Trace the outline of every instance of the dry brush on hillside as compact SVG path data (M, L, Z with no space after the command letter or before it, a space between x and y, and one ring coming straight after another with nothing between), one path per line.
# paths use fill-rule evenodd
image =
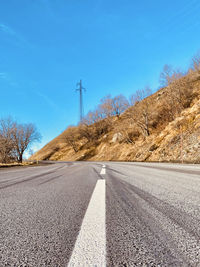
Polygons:
M160 76L162 87L156 93L152 94L151 90L148 86L141 90L138 90L131 96L129 102L122 94L115 97L107 96L99 101L100 103L95 110L89 112L78 126L69 127L60 135L32 157L34 158L60 160L108 160L155 161L184 161L197 162L200 160L199 153L200 143L199 139L200 113L200 56L195 56L192 61L192 67L186 72L175 70L169 66L165 65Z

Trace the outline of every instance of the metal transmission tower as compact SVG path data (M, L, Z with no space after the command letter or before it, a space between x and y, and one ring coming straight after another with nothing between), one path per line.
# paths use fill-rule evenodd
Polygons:
M80 95L80 108L79 106L80 110L80 123L82 120L84 115L83 102L83 90L86 91L86 90L82 85L82 81L81 79L79 83L77 83L78 89L77 87L76 91L79 91Z

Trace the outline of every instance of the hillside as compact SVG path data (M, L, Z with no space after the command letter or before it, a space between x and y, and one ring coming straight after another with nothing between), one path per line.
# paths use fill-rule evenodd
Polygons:
M185 75L174 72L170 75L165 73L165 81L167 81L167 85L151 95L146 97L144 93L138 92L135 96L134 104L121 113L114 116L97 116L92 121L87 118L84 123L76 127L70 127L32 156L31 160L58 160L75 161L80 160L103 161L156 161L191 162L195 163L200 162L200 74L199 69L190 69Z

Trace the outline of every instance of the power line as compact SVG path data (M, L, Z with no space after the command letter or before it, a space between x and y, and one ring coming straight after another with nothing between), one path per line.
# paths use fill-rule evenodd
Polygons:
M79 83L77 83L78 89L77 87L76 91L79 91L80 96L79 103L80 119L80 122L82 122L84 114L83 101L83 91L87 91L86 90L82 85L82 81L81 79Z

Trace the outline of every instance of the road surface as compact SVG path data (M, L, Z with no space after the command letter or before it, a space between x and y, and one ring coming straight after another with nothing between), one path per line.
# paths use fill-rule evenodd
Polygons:
M107 162L103 163L91 162L65 162L36 167L0 169L0 267L9 266L32 266L36 267L47 266L152 266L200 266L200 165L186 165L146 163L125 163Z

